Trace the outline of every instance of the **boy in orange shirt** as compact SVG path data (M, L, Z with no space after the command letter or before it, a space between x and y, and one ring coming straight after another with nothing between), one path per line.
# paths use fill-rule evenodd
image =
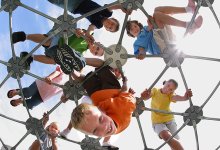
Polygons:
M134 91L130 89L127 93L127 80L125 77L123 80L123 84L122 88L119 82L118 83L117 77L113 74L112 70L108 65L100 70L93 76L87 79L83 85L83 86L92 100L94 105L86 104L81 104L74 109L71 116L71 122L73 127L78 130L86 134L93 135L100 137L105 137L120 133L127 128L130 122L133 112L135 108L136 99L133 97ZM84 77L80 76L77 79L82 81L88 77L91 72ZM76 78L76 75L73 76Z

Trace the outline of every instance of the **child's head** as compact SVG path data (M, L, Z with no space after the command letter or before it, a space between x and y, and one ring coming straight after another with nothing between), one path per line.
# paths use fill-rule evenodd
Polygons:
M56 122L52 122L48 127L47 125L47 129L46 127L47 131L51 134L50 135L54 136L58 135L59 131L59 128L57 123Z
M96 106L84 103L79 105L73 110L71 117L71 121L74 128L86 134L93 135L101 137L104 137L112 135L115 133L117 129L115 124L113 120L108 116L98 109Z
M178 83L173 79L169 79L168 81L164 81L163 84L164 85L162 89L163 93L166 94L170 94L174 92L177 88L178 87Z
M120 29L119 28L120 25L118 20L114 18L107 18L103 21L103 25L106 30L112 32L116 32Z
M143 25L136 20L131 20L133 21L128 21L126 27L127 34L132 37L137 37L143 27Z
M104 52L104 50L100 47L95 44L89 44L89 49L91 53L95 56L103 56Z

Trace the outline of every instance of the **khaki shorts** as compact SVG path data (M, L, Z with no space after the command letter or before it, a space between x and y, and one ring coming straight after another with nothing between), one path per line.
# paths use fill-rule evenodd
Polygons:
M159 33L158 31L161 31L163 34L168 43L173 44L173 43L175 40L175 36L172 31L170 26L166 25L163 29L154 29L153 31L153 35L155 40L159 47L161 51L161 53L164 53L164 51L166 48L165 40L163 39L162 38Z
M164 123L158 124L153 124L154 131L158 134L158 137L160 133L165 130L168 131L173 135L173 132L174 134L177 130L177 125L175 121L173 119L172 121ZM178 133L176 136L174 136L175 139L179 139Z

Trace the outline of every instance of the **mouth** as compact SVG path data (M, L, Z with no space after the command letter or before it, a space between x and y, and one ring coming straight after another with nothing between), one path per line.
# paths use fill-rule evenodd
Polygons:
M111 134L113 131L112 121L111 123L110 121L108 130L107 134Z

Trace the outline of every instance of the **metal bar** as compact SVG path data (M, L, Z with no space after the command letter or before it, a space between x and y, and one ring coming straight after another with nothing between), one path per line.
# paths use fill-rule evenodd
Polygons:
M220 118L215 118L202 116L199 116L198 119L205 120L219 121L220 121Z
M220 29L220 22L213 8L211 2L210 4L209 0L205 0L206 3L213 14L217 23L219 26Z
M138 113L136 116L136 117L140 131L142 139L144 146L145 149L148 149L144 135L144 134L141 123L139 117Z
M18 83L21 93L22 98L26 109L30 118L32 119L32 117L29 110L27 106L27 103L26 103L24 95L22 89L23 89L21 83L20 78L18 74L15 75L17 75L17 79Z
M65 140L69 142L70 142L81 145L81 142L79 142L65 138L64 138L61 136L56 136L59 138L63 140Z
M0 63L5 65L9 67L11 67L11 64L7 62L0 60Z
M215 61L220 62L220 59L214 58L204 57L198 56L188 55L184 55L184 58L191 58L203 60Z
M193 126L195 134L196 141L197 149L198 150L199 150L199 141L198 137L197 126L195 120L191 121L193 122Z
M7 148L2 139L0 137L0 141L5 149L7 150Z
M157 55L153 55L145 54L145 56L143 57L148 58L159 58L160 57L161 59L162 55L162 54ZM128 55L124 57L128 58L136 58L138 56L131 54L126 54Z
M68 45L68 37L67 32L63 32L64 43Z
M166 65L162 72L160 74L152 84L148 89L149 90L151 90L159 80L167 70L169 67L170 66Z
M13 60L16 61L16 56L14 46L12 40L12 9L10 6L9 13L9 27L10 35L10 39L11 43L10 41L12 52Z
M0 113L1 118L2 117L10 120L21 124L26 125L26 123L22 121L17 120L10 117L4 115Z
M130 15L126 14L124 20L124 21L121 32L118 43L117 44L117 45L121 45L122 43L123 38L126 27L127 22L128 18L128 16Z
M0 89L2 87L5 82L9 79L14 72L15 71L11 70L0 84Z
M55 23L60 24L63 22L61 21L56 19L41 12L26 5L20 2L19 3L18 5L33 12L39 15L41 15L41 16L46 18L54 22Z
M52 109L48 111L48 115L50 115L61 103L62 105L62 101L59 101Z
M115 2L108 4L98 8L87 13L79 17L72 20L71 21L72 24L74 24L78 21L89 16L94 14L109 7L119 4L118 0L117 2L116 0Z
M7 2L5 5L0 8L0 12L4 10L8 5Z
M219 150L220 148L220 144L219 146L214 150Z
M143 106L142 110L147 111L151 111L159 113L168 114L178 115L183 116L188 116L188 113L182 113L170 111L161 110L155 109L144 107Z
M197 14L198 14L198 12L201 6L203 0L198 0L198 2L194 13L191 19L191 20L188 25L184 34L184 37L187 35L189 31L193 24Z
M22 72L33 77L42 81L46 82L45 79L38 76L32 73L27 71L28 70L22 70ZM56 87L63 88L63 85L57 84L58 83L51 82L51 85L58 86Z
M200 112L208 102L211 98L218 88L220 84L220 80L214 89L206 100L200 107L197 111L198 112Z
M181 66L178 67L179 70L184 83L185 89L188 90L188 86L183 72ZM193 105L191 98L189 98L190 107L192 108L194 107L192 107Z
M39 141L41 150L43 150L44 149L41 143L41 140L37 130L35 130L35 133L38 140Z
M68 13L67 12L68 0L64 0L64 21L67 21L67 17Z
M15 146L12 147L15 149L16 149L19 144L31 133L32 129L29 129L26 133L18 142Z
M24 57L19 63L19 64L23 64L28 58L29 57L42 45L48 41L50 39L61 31L61 28L60 27L50 33L48 37L47 37L35 47L34 46L33 50L30 51L27 56Z
M190 122L190 119L187 119L179 129L174 133L173 134L170 138L157 148L155 149L158 150L164 146L166 144L175 136Z

